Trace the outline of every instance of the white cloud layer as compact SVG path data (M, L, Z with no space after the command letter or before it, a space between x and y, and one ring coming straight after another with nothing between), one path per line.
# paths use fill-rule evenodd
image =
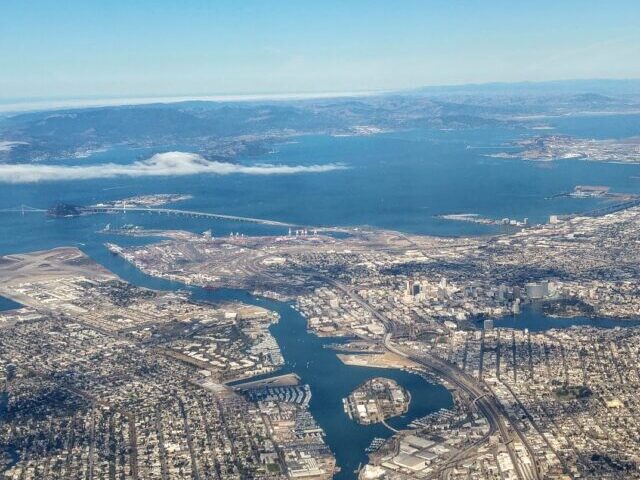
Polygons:
M307 93L275 94L258 94L191 96L173 96L113 98L105 99L69 99L19 102L3 103L0 97L0 113L13 113L35 111L42 111L73 108L85 108L117 106L143 105L157 103L169 104L189 101L224 102L286 101L320 99L329 99L372 96L378 94L387 93L379 89L378 91L350 91Z
M214 174L219 175L236 174L259 175L276 175L306 173L320 173L338 170L347 169L345 165L337 164L299 165L294 166L271 164L262 164L250 166L216 161L210 161L195 153L177 152L167 152L154 155L148 159L127 164L103 163L105 164L71 166L65 165L25 164L0 164L0 182L7 183L30 183L42 181L56 181L98 179L103 178L126 177L179 176L201 174Z
M8 152L12 150L15 146L22 145L26 145L27 143L28 142L16 141L0 141L0 152Z

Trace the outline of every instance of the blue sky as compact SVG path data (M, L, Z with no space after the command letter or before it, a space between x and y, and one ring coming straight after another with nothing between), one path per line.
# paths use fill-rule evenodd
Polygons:
M4 0L0 2L0 100L27 98L59 98L268 93L364 91L434 85L507 81L588 78L640 78L640 1L541 0L434 1L282 0L260 1L72 0Z

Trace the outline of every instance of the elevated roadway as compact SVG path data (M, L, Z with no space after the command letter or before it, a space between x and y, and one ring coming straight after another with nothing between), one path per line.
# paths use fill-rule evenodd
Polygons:
M265 219L212 213L206 212L167 208L139 207L107 207L92 206L88 207L83 207L78 210L84 213L118 213L135 212L152 213L172 215L180 215L201 218L207 218L248 223L252 223L266 225L270 226L303 228L303 226L295 224Z

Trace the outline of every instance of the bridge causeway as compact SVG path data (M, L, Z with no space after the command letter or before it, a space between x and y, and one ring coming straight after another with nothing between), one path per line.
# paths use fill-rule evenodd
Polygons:
M188 216L194 218L204 218L249 223L288 228L305 228L305 226L292 223L282 222L273 220L239 216L214 213L197 211L166 208L140 207L119 207L97 206L90 206L86 207L78 207L78 211L82 213L90 213L101 214L133 212ZM21 205L18 207L0 209L0 213L11 212L24 214L29 213L46 213L47 209L36 208L25 205Z

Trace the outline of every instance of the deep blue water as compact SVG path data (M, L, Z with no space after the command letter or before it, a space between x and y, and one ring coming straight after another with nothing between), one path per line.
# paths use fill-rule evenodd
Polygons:
M601 328L634 327L640 325L640 319L632 319L598 318L585 316L563 317L553 317L545 315L540 304L532 304L524 307L519 315L510 315L494 320L494 327L500 327L518 329L527 329L534 332L545 331L552 329L568 328L572 326L589 326Z
M11 300L0 296L0 312L3 311L15 309L21 307L21 305Z
M496 227L448 221L433 217L445 213L475 213L492 218L528 218L533 222L545 222L549 215L587 211L603 204L604 200L561 197L549 199L553 195L572 190L576 184L607 185L617 192L640 192L640 166L571 161L540 163L491 158L485 155L505 150L505 144L524 135L537 135L536 131L492 128L456 131L422 131L400 132L364 137L305 136L292 143L277 145L275 153L241 159L245 164L268 163L299 165L342 163L350 169L324 173L271 176L229 175L115 179L0 186L0 209L22 205L46 208L59 200L81 205L146 193L182 193L195 195L193 199L175 206L204 211L271 219L311 225L369 225L416 233L442 235L464 235L497 232ZM136 223L149 227L167 227L166 218L130 213L124 215L103 215L80 219L42 221L41 215L29 214L24 217L0 212L0 252L12 251L16 244L13 238L18 235L22 240L20 248L67 244L85 237L106 224ZM640 115L548 119L557 128L543 133L566 133L599 138L640 135ZM172 217L170 225L200 232L213 227L214 234L225 235L234 230L247 234L278 233L283 230L246 224ZM120 147L77 162L91 163L133 161L150 155L156 150L146 149L129 150ZM171 145L168 149L190 150L189 145Z
M45 209L58 200L83 205L140 194L161 193L193 194L194 199L175 205L181 208L315 225L370 225L413 233L457 236L497 232L494 227L445 221L434 217L445 213L475 213L492 218L528 218L533 222L545 222L549 215L587 211L603 204L601 199L548 198L580 184L610 186L612 191L640 193L640 166L565 161L545 164L490 158L485 154L502 151L506 143L522 135L536 135L533 131L502 129L482 129L461 131L420 131L395 133L366 137L303 136L297 143L280 144L274 154L242 159L243 163L275 163L302 165L340 162L350 169L320 174L302 174L286 176L193 176L169 178L116 179L0 186L0 210L24 204ZM327 434L327 440L343 469L340 478L352 478L353 469L366 459L364 451L373 437L390 435L381 425L361 426L349 421L343 412L341 399L366 379L380 375L392 377L411 391L414 401L406 417L390 421L395 427L451 403L451 397L442 386L428 384L417 376L405 372L343 366L332 351L321 347L327 342L306 333L304 319L286 304L252 297L243 292L224 290L212 292L189 288L198 300L237 299L279 311L283 320L271 329L281 345L287 365L284 370L297 372L312 388L311 410ZM96 233L108 223L115 227L131 223L149 228L182 229L198 232L210 229L218 236L238 231L248 235L284 233L284 229L258 225L133 213L50 219L39 213L0 213L0 255L63 246L78 246L97 261L134 284L161 289L177 289L185 286L146 276L107 251L103 243L109 241L124 245L151 241ZM613 117L592 117L545 119L555 130L543 132L564 133L597 138L623 137L640 134L640 115ZM497 320L496 325L537 330L579 323L592 324L594 319L552 319L534 310L526 310L519 317ZM88 163L133 161L150 155L153 150L120 148L82 160ZM170 148L190 151L189 144ZM12 306L0 300L0 310Z

